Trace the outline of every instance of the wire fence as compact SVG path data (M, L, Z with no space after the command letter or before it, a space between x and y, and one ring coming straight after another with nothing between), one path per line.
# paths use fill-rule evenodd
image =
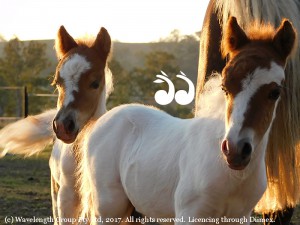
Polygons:
M37 97L40 98L54 98L56 99L52 101L55 102L58 96L57 94L33 93L28 93L27 88L28 87L24 86L18 87L19 86L11 87L4 86L0 87L0 127L2 127L9 123L19 120L19 119L27 117L29 113L29 104L30 106L29 99L30 99L32 104L35 100L33 99ZM40 108L42 110L43 106L42 104Z

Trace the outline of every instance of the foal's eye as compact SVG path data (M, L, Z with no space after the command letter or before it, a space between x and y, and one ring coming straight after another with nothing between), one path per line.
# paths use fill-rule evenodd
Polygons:
M94 89L98 89L99 87L99 81L93 81L90 85L90 87Z
M269 93L268 97L271 101L272 100L276 101L279 97L281 93L281 90L279 86L278 88L274 89Z

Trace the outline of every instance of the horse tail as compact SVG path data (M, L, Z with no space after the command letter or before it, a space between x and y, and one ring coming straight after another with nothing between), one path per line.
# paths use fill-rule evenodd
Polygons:
M55 116L57 111L54 109L45 112L41 114L34 116L30 116L26 118L13 123L6 126L0 131L0 157L4 157L8 153L15 154L19 154L29 156L36 154L42 151L53 139L54 135L52 127L52 121Z

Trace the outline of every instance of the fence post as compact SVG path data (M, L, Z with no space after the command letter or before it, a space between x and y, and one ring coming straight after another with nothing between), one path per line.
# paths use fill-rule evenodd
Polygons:
M23 88L23 116L25 119L28 115L28 95L27 88L25 85Z

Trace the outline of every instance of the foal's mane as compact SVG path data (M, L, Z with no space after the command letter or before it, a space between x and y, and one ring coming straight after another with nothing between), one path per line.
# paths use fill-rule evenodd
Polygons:
M251 24L247 26L245 31L249 39L255 41L255 40L259 40L268 42L272 40L274 36L275 32L274 26L273 26L269 23L263 24L256 21L255 21L251 23Z
M91 47L92 46L94 42L96 37L91 35L85 35L83 36L82 36L76 39L75 40L78 45L81 46Z
M113 83L113 78L111 70L108 67L108 65L106 65L105 72L105 83L106 97L106 101L110 95L113 91L114 88Z
M215 72L205 84L202 92L200 96L199 97L199 101L198 110L196 110L196 117L204 117L215 118L219 119L224 120L225 116L225 99L223 91L222 93L221 85L222 81L221 74Z

